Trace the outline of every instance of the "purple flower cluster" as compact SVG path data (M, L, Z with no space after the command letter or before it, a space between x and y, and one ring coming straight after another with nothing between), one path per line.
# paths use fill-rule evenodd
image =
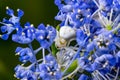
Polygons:
M24 13L23 11L19 9L17 10L18 14L17 16L14 15L14 11L11 9L7 7L7 11L5 12L11 17L7 20L8 19L3 19L3 20L0 24L2 24L1 29L2 35L0 35L0 39L7 40L10 34L13 35L12 36L12 40L20 44L26 44L29 46L24 48L20 47L17 47L16 51L16 55L19 55L19 59L22 64L17 66L15 69L15 77L21 80L62 80L66 79L77 80L119 80L120 78L120 23L120 1L118 0L55 0L55 5L57 5L59 10L58 14L55 17L55 19L61 21L59 25L59 29L53 27L49 25L45 26L44 24L41 24L36 28L31 24L28 22L22 27L20 23L20 19L23 15ZM40 45L40 47L35 50L32 47L32 43L33 41L37 41ZM42 57L39 60L37 57L38 52ZM16 31L16 33L12 34L11 33L14 31ZM41 51L42 53L39 53Z

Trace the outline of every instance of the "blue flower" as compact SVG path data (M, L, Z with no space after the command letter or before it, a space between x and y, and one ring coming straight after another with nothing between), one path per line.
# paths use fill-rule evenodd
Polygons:
M40 43L41 47L45 48L49 48L53 42L56 36L56 31L52 26L48 26L46 27L42 24L41 23L38 27L38 28L35 33L36 39L39 43Z
M60 9L63 5L61 0L54 0L55 6L56 4L59 8Z
M119 15L120 9L120 1L118 0L55 0L55 5L57 5L59 9L59 11L55 19L61 21L60 26L60 33L58 36L61 38L59 39L64 38L62 40L66 39L66 43L67 45L63 47L61 47L57 50L54 45L54 43L56 36L56 29L53 27L49 25L45 26L44 24L41 24L36 28L28 22L24 25L25 27L21 27L20 22L20 20L24 13L21 9L16 10L18 11L17 16L14 15L14 11L11 9L7 7L7 11L5 12L11 17L7 20L8 19L3 19L3 20L0 24L2 24L1 28L2 36L0 33L0 38L6 40L8 39L10 34L15 30L17 32L12 35L12 40L15 42L22 44L27 44L31 48L25 47L27 48L17 47L16 51L16 55L19 55L19 60L23 63L22 65L18 65L15 69L15 75L18 79L25 80L36 80L40 79L45 80L60 80L66 77L72 77L68 75L75 74L75 78L78 74L79 77L80 78L77 80L106 80L110 78L110 79L119 80L120 71L119 73L120 65L120 13ZM74 31L73 36L68 39L65 37L66 33L62 35L62 31L64 32L61 27L62 26L68 26L75 30ZM75 65L71 65L76 58L78 60L78 64L72 73L68 74L64 73L70 68L74 66ZM35 50L33 49L31 43L35 40L40 43L40 47ZM36 59L39 58L35 55L42 49L42 53L43 57L42 59ZM25 67L27 62L31 64L27 67ZM54 51L49 50L52 48L56 49ZM55 57L54 55L53 57L52 52L55 52ZM85 71L89 74L88 75L85 73L81 71ZM48 54L46 53L46 49L48 50ZM63 72L61 68L65 68ZM75 44L75 45L72 44L72 40ZM78 71L82 73L79 74L80 73L77 74ZM76 41L73 41L74 37ZM68 33L69 35L69 29L68 31L67 35ZM56 56L57 58L57 62L56 60Z
M75 1L69 0L65 0L63 1L59 0L55 0L55 4L58 6L59 10L60 10L55 18L57 20L63 21L61 22L65 24L63 25L66 25L78 28L81 26L85 25L83 24L88 24L90 22L91 18L90 17L93 12L98 8L94 7L97 6L92 2L94 1L87 0L89 1L77 0L73 0Z
M62 76L61 72L57 63L54 57L50 55L47 55L45 58L45 63L43 63L39 65L40 73L41 73L40 76L43 80L53 80L51 79L56 80L60 80Z
M25 26L25 28L24 28L20 31L17 33L12 35L12 40L15 42L22 44L28 44L32 42L35 38L35 33L36 29L32 26L34 25L30 25L30 23L26 23Z
M115 51L117 47L116 47L115 43L111 42L111 44L110 42L108 46L109 50L114 51Z
M81 57L77 60L79 60L78 63L79 65L82 69L87 71L91 73L92 71L93 73L94 69L91 64L90 60L87 59L87 57Z
M90 18L91 12L87 10L76 8L75 9L74 14L73 12L70 16L72 17L69 19L72 19L68 21L70 22L68 23L73 24L74 27L79 28L84 25L86 24L90 24L89 23L91 19Z
M3 22L0 22L0 23L4 25L2 26L1 27L1 32L4 33L4 34L0 36L2 39L7 40L8 39L10 34L15 30L17 30L19 33L19 30L21 30L20 22L19 22L24 13L23 11L19 9L17 10L18 14L18 16L16 16L14 15L14 11L11 9L7 7L7 9L6 13L10 16L12 16L7 20L8 19L3 19Z
M65 21L66 17L66 13L62 12L64 11L59 11L57 15L56 17L55 15L55 18L56 20Z
M120 11L120 1L118 0L113 0L114 5L113 3L114 6L113 7L115 11Z
M95 41L93 41L86 46L86 51L89 52L90 52L97 48L97 45Z
M109 54L105 54L95 59L95 62L97 62L103 65L104 68L106 66L105 62L106 63L108 64L106 65L113 66L116 64L116 59L113 55ZM113 62L114 62L114 63L113 64Z
M114 0L99 0L99 3L103 10L109 11L112 5L113 1Z
M88 80L89 78L87 75L83 74L79 77L79 79L77 80Z
M88 37L82 30L78 29L76 32L76 39L78 44L83 47L88 43Z
M34 73L34 69L33 68L35 67L32 66L28 67L24 67L20 65L19 65L15 67L15 77L22 80L37 80L37 74Z
M33 62L35 61L34 56L34 52L33 54L30 48L25 48L17 47L16 51L15 51L17 56L18 55L21 57L18 59L22 62L24 62L24 63L28 61Z

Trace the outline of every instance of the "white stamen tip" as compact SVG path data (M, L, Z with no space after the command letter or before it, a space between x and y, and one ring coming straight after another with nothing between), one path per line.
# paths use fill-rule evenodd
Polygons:
M7 7L6 5L6 9L9 9L8 5Z
M81 18L80 21L83 21L83 18Z
M19 52L15 54L16 56L20 54Z
M109 38L112 38L112 35L109 35Z
M15 29L18 31L18 28Z
M78 9L78 13L82 12L80 11L82 10Z
M16 77L15 73L14 76L15 77Z
M23 31L22 33L23 37L25 34Z
M31 28L32 27L35 25L31 24Z
M17 9L18 12L20 9Z
M42 36L40 36L40 39L44 39L44 37Z
M97 42L98 47L100 44L100 42Z

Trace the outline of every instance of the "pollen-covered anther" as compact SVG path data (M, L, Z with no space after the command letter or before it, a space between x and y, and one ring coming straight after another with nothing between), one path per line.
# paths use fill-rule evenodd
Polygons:
M47 24L47 26L50 26L50 24Z
M106 63L102 66L105 68L108 64L108 62L104 62Z
M94 39L98 38L96 37L98 36L94 36Z
M97 42L97 45L100 46L100 42Z
M82 10L78 9L78 13L82 12L80 11Z
M102 42L103 40L104 39L100 38L99 41Z
M47 36L47 39L51 38L49 37L51 36Z
M108 47L109 43L109 42L107 42L106 44Z
M11 24L5 24L10 27L14 25Z
M15 73L14 76L15 77L16 77Z
M100 50L102 47L103 46L99 46Z
M88 8L87 11L90 11L92 9Z
M80 21L83 21L83 18L81 18Z
M17 11L18 13L20 9L17 9Z
M22 33L23 37L25 34L23 31Z
M52 64L55 62L51 61L49 62Z
M87 15L88 19L90 16L91 15Z
M34 32L34 30L31 30L31 32Z
M29 25L32 27L35 25L33 24Z
M42 36L40 36L40 39L44 39L44 37Z
M92 56L91 55L88 59L88 60L92 60Z
M18 31L18 28L15 29Z
M28 28L28 26L25 26L25 28Z
M24 66L24 64L21 64L21 66Z
M50 71L50 69L51 68L47 67L47 70Z
M6 5L6 9L9 9L8 5L7 7Z
M15 54L16 56L21 54L19 52Z
M79 19L79 15L76 15L76 19Z
M109 38L112 38L112 35L109 35Z
M27 31L30 32L30 30Z
M2 37L1 33L0 36L1 37Z
M49 72L50 75L54 75L54 72L50 71L52 72Z

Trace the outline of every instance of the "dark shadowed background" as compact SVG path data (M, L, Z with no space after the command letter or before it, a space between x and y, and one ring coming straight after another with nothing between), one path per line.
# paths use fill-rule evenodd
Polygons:
M34 24L35 28L36 27L41 23L53 25L55 27L58 23L59 22L55 21L54 16L57 14L58 10L56 6L54 4L54 0L0 0L0 21L2 21L2 18L7 17L6 12L6 6L8 6L14 10L16 14L16 11L18 8L23 10L25 14L24 15L21 20L21 24L23 25L24 24L28 21L33 24ZM20 63L17 56L15 56L15 52L14 52L17 46L22 46L18 44L11 41L11 38L8 39L10 40L4 41L0 39L0 80L18 80L13 76L14 74L14 67L18 64Z

